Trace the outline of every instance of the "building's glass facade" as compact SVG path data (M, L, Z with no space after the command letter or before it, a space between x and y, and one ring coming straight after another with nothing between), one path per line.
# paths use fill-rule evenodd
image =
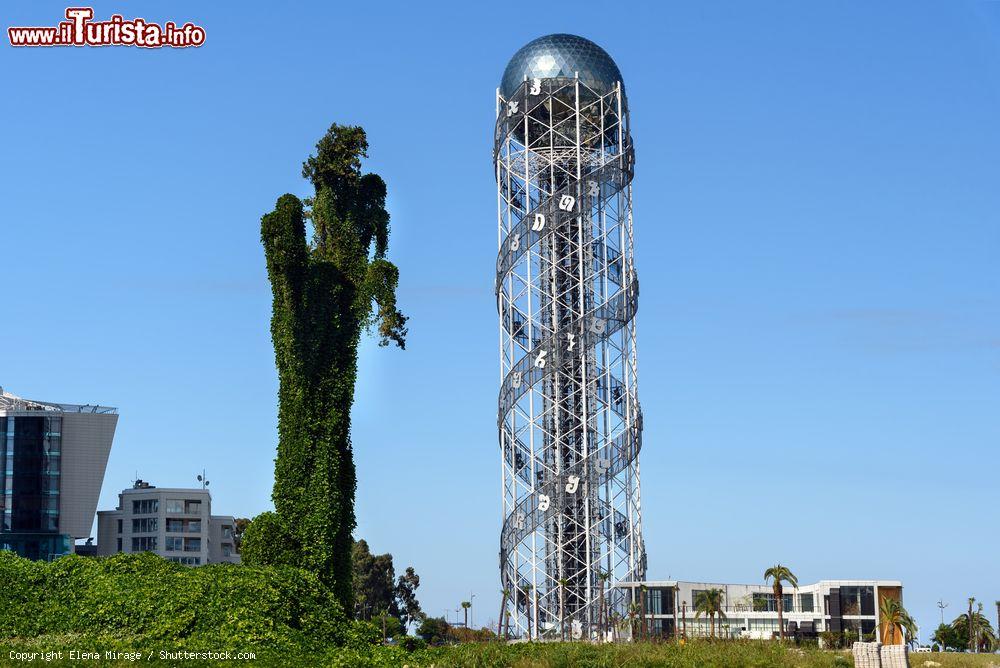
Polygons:
M11 550L26 558L48 560L71 552L70 536L59 534L59 503L61 467L61 416L19 416L0 417L0 491L0 549Z
M845 586L840 588L839 592L840 600L840 613L845 616L868 615L875 615L874 591L872 586Z

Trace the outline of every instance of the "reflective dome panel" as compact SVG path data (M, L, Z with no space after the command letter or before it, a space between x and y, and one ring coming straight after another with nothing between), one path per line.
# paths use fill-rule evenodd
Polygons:
M572 78L578 73L581 81L603 94L613 89L615 83L622 80L620 72L614 61L600 46L582 37L568 34L552 34L535 39L516 52L505 69L500 86L500 91L504 98L509 98L525 78L544 78L563 77Z

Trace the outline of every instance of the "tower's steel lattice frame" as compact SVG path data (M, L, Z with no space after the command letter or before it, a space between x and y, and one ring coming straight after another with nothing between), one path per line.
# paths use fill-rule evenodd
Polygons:
M646 559L641 530L638 458L643 420L638 401L634 317L637 309L638 285L633 263L631 187L634 160L626 98L620 81L607 91L595 90L579 78L528 78L506 99L498 89L494 160L498 191L499 248L496 287L500 324L501 383L497 423L502 456L503 523L500 544L501 585L512 593L511 629L519 635L534 638L599 638L608 618L599 609L602 589L611 614L625 615L628 602L614 583L645 578Z

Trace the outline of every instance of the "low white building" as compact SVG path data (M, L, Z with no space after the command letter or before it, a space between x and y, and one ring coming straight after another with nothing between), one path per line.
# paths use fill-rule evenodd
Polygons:
M724 584L670 580L620 583L616 586L627 591L627 601L639 602L645 586L646 621L650 636L670 637L675 634L690 637L709 636L712 623L706 615L697 615L695 604L699 592L714 589L722 590L722 616L716 615L715 632L716 637L770 639L779 633L777 605L771 584ZM786 635L813 639L826 630L859 635L858 639L876 632L879 624L879 603L884 598L892 598L902 603L902 582L893 580L823 580L795 588L785 585L782 592L783 616Z
M98 556L107 556L120 552L152 552L176 562L193 566L219 562L240 563L240 557L236 551L233 533L235 522L233 516L211 515L211 496L207 489L157 488L139 479L132 488L120 492L118 509L98 512Z

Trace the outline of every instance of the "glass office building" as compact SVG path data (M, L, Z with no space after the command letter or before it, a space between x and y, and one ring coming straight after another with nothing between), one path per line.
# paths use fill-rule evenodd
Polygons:
M28 559L47 560L72 552L75 539L89 537L117 420L117 411L112 408L90 405L58 404L23 399L0 390L0 541L0 549L13 551Z
M58 533L61 441L61 417L33 416L0 417L0 458L5 463L0 475L0 484L3 490L3 511L0 538L0 548L10 550L31 559L45 559L70 552L70 541L68 536Z

